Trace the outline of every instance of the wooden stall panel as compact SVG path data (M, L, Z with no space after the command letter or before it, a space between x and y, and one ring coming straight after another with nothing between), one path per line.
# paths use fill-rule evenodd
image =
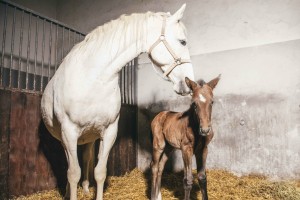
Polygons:
M137 107L133 105L122 105L120 115L118 131L118 135L115 143L110 153L107 167L108 171L108 175L112 175L116 176L123 175L136 167L136 137L137 133L136 126L137 128L136 121Z
M50 166L46 158L43 153L39 148L40 143L39 132L39 126L41 121L40 104L41 96L28 93L12 92L11 99L10 131L10 142L9 147L10 151L9 158L9 191L10 195L21 195L28 194L45 189L53 188L56 186L56 182L49 178L53 176L51 169L49 170Z
M8 172L9 168L8 164L9 152L9 137L10 114L11 100L10 102L11 97L11 93L10 91L0 90L0 199L7 199L8 197Z
M65 188L67 180L67 163L63 148L60 142L51 136L42 122L40 108L41 95L16 91L0 90L0 118L1 116L0 125L0 178L0 193L1 191L0 199L8 199L8 197L31 194L35 192L48 189L52 189L56 187ZM108 175L122 175L136 167L136 106L128 105L122 105L117 139L110 154L108 164ZM97 156L98 150L95 151ZM79 155L81 153L79 147Z

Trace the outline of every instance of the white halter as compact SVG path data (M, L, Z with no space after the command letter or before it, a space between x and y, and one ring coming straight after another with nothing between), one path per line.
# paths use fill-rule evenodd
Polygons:
M156 46L161 42L163 42L164 45L167 49L174 59L174 63L165 71L163 75L166 77L167 77L176 66L186 63L190 63L191 61L188 59L181 59L181 57L178 57L172 49L168 42L166 40L165 35L166 17L167 16L164 16L163 21L161 34L160 36L154 44L150 47L149 52L149 56L151 59L151 53ZM152 58L151 60L153 60Z

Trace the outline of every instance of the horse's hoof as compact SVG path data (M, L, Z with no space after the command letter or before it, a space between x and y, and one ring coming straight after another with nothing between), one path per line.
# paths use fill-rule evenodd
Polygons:
M161 192L159 192L157 200L162 200L162 197Z
M90 191L89 193L89 181L83 181L82 185L83 189L84 196L85 195L89 195Z

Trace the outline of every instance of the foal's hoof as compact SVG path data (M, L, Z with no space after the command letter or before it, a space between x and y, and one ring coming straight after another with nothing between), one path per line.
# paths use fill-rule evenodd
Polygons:
M157 200L162 200L162 197L161 192L159 192Z
M84 195L89 195L90 191L89 193L89 181L83 181L82 183L83 191Z

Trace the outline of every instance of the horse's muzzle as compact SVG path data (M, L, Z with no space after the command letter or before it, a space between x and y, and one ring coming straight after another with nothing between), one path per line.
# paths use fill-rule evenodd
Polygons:
M206 128L202 128L200 127L199 131L200 135L204 136L208 136L210 134L211 128L211 127Z

